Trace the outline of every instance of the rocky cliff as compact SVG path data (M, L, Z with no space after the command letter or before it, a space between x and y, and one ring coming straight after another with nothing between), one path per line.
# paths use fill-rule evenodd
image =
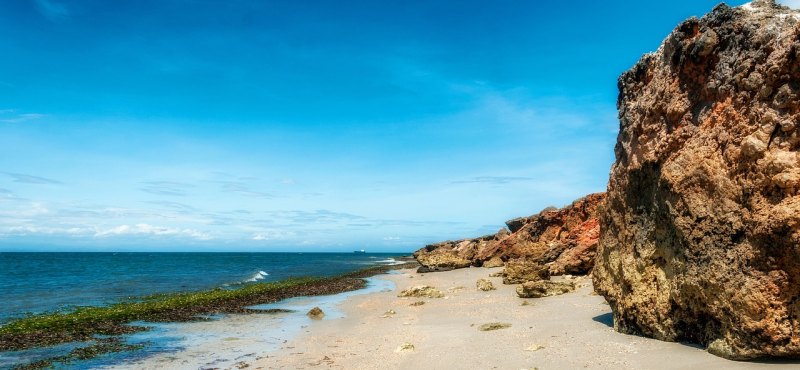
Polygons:
M709 352L732 359L749 359L762 356L800 356L800 134L800 13L761 0L736 8L720 5L702 19L689 19L675 29L656 52L645 56L619 79L619 107L620 128L606 201L600 216L600 245L593 275L595 289L611 303L616 329L670 341L687 340L707 344Z
M496 234L479 238L445 242L428 245L413 254L423 266L420 271L435 271L483 265L500 266L510 261L527 265L533 264L544 267L548 275L575 274L585 274L592 269L600 231L596 215L598 206L606 196L601 193L586 196L561 209L549 208L533 216L515 219L507 222L508 230L502 229Z

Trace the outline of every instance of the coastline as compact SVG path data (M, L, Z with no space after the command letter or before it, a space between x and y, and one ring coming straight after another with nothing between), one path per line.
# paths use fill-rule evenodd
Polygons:
M515 291L516 285L502 285L502 277L489 277L503 268L471 267L449 271L421 274L409 268L389 271L366 278L367 288L329 295L295 297L254 307L263 310L272 309L274 313L220 315L216 320L154 324L151 330L131 335L132 342L150 342L146 350L83 362L76 368L131 369L411 369L489 368L544 369L579 368L602 369L705 369L709 368L748 369L795 368L799 362L788 360L737 362L717 357L696 346L662 341L615 332L612 327L610 309L603 298L594 294L591 279L587 277L567 277L576 283L577 291L558 296L534 299L519 299ZM429 285L443 291L444 298L401 298L397 295L403 290L418 285ZM326 314L324 320L310 320L305 314L309 308L320 306ZM489 279L497 290L480 291L475 287L477 279ZM492 323L511 324L507 329L480 331L479 326ZM412 344L413 349L402 349L403 344ZM423 305L411 305L422 300Z
M348 293L369 292L370 277L417 264L408 262L408 257L389 265L378 265L330 277L291 278L275 282L257 283L231 290L219 289L158 295L104 306L88 307L65 313L57 312L35 315L11 321L0 327L0 368L33 369L53 366L82 368L124 363L129 359L185 349L169 344L179 338L170 338L172 332L196 324L213 323L235 317L279 317L287 311L268 306L297 297L346 297Z
M500 277L488 277L502 268L479 268L473 267L443 272L420 274L408 269L379 277L395 283L395 291L383 291L347 298L339 308L346 316L340 319L311 322L302 332L272 352L265 352L254 362L244 364L253 369L413 369L417 368L434 369L466 368L535 369L589 368L594 369L706 369L710 368L755 369L795 368L798 362L789 360L771 360L747 362L737 362L717 357L696 346L679 343L665 342L643 337L618 333L612 329L610 309L603 298L595 294L589 277L576 277L577 288L575 292L558 296L534 299L517 298L514 285L503 285ZM397 298L399 291L416 285L431 285L445 293L446 298ZM485 292L477 290L475 284L479 278L489 279L498 290ZM479 331L478 326L488 323L509 323L512 327L491 331ZM400 350L404 343L413 344L413 350ZM415 301L426 301L422 306L409 306ZM386 315L392 309L396 314Z

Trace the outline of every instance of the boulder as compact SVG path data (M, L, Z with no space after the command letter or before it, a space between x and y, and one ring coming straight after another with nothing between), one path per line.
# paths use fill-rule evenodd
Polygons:
M548 267L525 259L516 259L507 262L503 274L503 284L518 284L530 281L536 281L545 279L549 279L549 271Z
M620 126L606 199L600 215L600 241L593 274L594 289L610 303L616 330L671 341L692 341L708 346L709 353L740 360L768 356L799 357L800 351L800 131L797 126L800 121L800 13L766 0L757 0L736 9L722 4L701 19L691 18L678 26L655 53L646 55L619 79L619 108Z
M575 284L570 281L559 281L541 280L539 281L532 281L521 284L516 289L517 295L521 298L538 298L559 295L571 292L575 290Z
M307 312L307 316L312 319L318 320L322 319L325 315L323 311L318 307L314 307L309 311Z
M417 257L418 262L422 265L418 270L418 272L448 271L454 269L469 267L472 263L472 262L459 255L456 250L445 248L436 248L429 252L425 253L420 253Z
M483 263L482 267L488 268L503 267L504 263L502 259L498 256L495 256Z
M506 221L506 224L511 233L514 233L520 230L523 226L529 222L529 218L527 217L521 217Z

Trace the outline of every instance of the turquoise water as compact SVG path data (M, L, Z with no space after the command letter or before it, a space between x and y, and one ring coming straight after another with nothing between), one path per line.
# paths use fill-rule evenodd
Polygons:
M274 281L296 276L328 276L340 274L375 265L394 264L397 254L349 253L0 253L0 297L4 297L4 304L0 306L0 323L25 314L69 309L82 305L102 305L130 297L138 297L158 293L201 290L219 287L230 287L257 281Z

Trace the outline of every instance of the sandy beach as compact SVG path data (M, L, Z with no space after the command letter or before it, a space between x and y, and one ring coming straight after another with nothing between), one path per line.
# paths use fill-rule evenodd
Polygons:
M615 332L612 328L610 310L603 298L594 294L589 277L574 277L578 288L575 292L553 297L530 299L517 298L514 285L503 285L500 277L488 277L502 269L469 268L421 275L410 269L372 278L370 289L335 296L292 299L269 306L295 309L295 313L272 315L231 315L215 321L177 325L172 334L189 338L182 351L158 354L114 368L144 369L475 369L750 369L797 368L798 362L784 361L734 362L711 355L697 346L659 341ZM399 298L398 292L415 285L428 285L438 288L446 295L442 298ZM327 313L324 320L312 320L303 315L313 305L318 305ZM497 289L490 291L478 291L476 280L488 278ZM506 328L490 331L480 331L479 326L490 323L511 324ZM413 349L401 349L404 344L412 345Z
M503 285L500 278L489 278L490 274L501 269L469 268L446 272L419 274L406 269L399 274L381 276L395 282L398 290L358 296L348 300L340 307L347 316L342 319L313 322L302 334L286 343L281 349L253 363L252 367L267 369L541 369L739 369L796 368L797 363L735 362L716 357L695 346L661 341L618 333L612 330L610 310L603 298L593 294L590 278L577 277L579 287L575 292L559 296L534 299L519 299L515 293L513 285ZM419 284L431 285L444 291L447 297L438 299L397 298L400 290ZM475 283L480 278L490 279L498 289L490 292L477 291ZM512 324L509 328L492 331L478 331L480 325L494 322ZM413 344L413 351L397 351L403 343ZM425 305L411 306L415 301L425 301ZM384 315L389 310L395 310L395 315Z

